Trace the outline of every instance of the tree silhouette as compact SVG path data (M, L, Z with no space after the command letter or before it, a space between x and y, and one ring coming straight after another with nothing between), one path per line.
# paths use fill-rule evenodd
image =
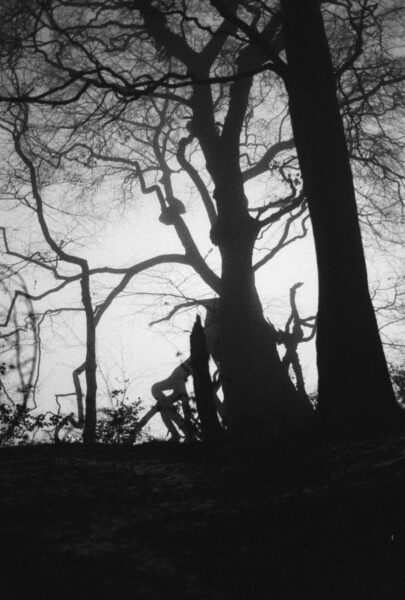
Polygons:
M282 0L283 28L287 58L286 86L289 97L290 115L313 227L319 278L319 300L317 330L317 356L319 376L318 412L325 425L334 431L363 431L378 430L396 421L398 412L380 339L374 311L370 298L350 161L337 99L333 69L319 4L315 1L304 3L293 0Z
M299 282L290 287L290 301L291 313L287 320L284 330L278 330L278 343L284 345L285 349L285 353L282 359L282 363L287 372L292 368L294 373L297 391L303 396L306 396L305 383L302 369L297 350L300 343L309 341L315 336L316 330L316 317L312 316L305 318L301 318L299 314L296 302L296 292L304 283ZM306 336L303 328L308 328L310 331Z
M396 162L402 149L400 136L380 134L368 125L371 118L391 118L403 104L400 88L404 70L394 51L386 52L385 25L394 22L398 4L387 1L379 12L370 2L322 2L324 18L333 47L334 62L332 66L317 1L299 9L308 21L296 19L298 4L284 2L280 14L278 2L231 2L220 0L195 4L135 1L130 6L116 2L50 2L27 5L24 1L11 5L25 8L26 17L23 23L7 9L4 21L13 25L1 52L6 66L0 101L34 103L49 115L55 128L62 121L71 134L71 150L84 143L87 156L94 154L92 128L103 132L106 140L117 125L113 148L130 150L125 157L141 186L151 189L142 178L148 167L132 161L130 142L138 133L128 125L150 116L152 99L161 114L169 112L176 117L174 131L188 133L178 139L176 158L201 193L211 225L211 239L220 251L222 266L221 279L213 278L195 253L200 268L219 293L224 392L229 427L238 435L249 430L254 438L301 428L307 421L309 408L300 401L278 357L275 338L264 318L255 286L252 259L256 239L263 230L281 216L310 203L320 278L320 315L318 327L318 362L320 377L320 411L331 427L351 421L356 429L379 420L377 414L396 412L369 296L350 166L339 110L343 110L350 153L359 171L383 173L392 190L400 179ZM293 150L292 136L283 134L284 118L275 121L280 133L276 142L250 147L249 136L259 136L259 125L250 133L248 126L252 113L263 112L264 100L275 89L274 102L284 106L281 82L288 94L293 130L305 186L298 177L293 153L290 161L282 153ZM290 167L284 184L289 193L280 201L266 203L265 210L279 208L274 214L249 210L247 185L252 177L278 168L277 160ZM161 180L152 184L161 204L161 223L171 224L190 245L182 216L183 207L173 192L169 170L160 162ZM377 390L366 377L367 347L373 348ZM362 356L349 343L350 333L358 327ZM194 143L201 153L198 164L184 154ZM171 136L154 146L155 159ZM204 160L208 194L199 173ZM99 141L95 158L105 159ZM30 61L31 77L22 78ZM329 128L335 137L323 141ZM350 242L342 236L347 231Z

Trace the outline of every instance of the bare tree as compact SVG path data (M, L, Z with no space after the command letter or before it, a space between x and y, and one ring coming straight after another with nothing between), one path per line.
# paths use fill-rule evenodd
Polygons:
M78 420L75 425L83 428L84 444L89 445L94 443L97 414L96 343L96 328L101 318L113 301L126 287L135 275L151 267L165 263L178 262L182 264L190 264L187 256L176 254L159 255L126 268L112 268L106 267L91 269L87 260L65 250L63 241L56 241L50 229L45 212L45 204L41 190L41 170L35 163L35 158L30 151L30 147L26 139L29 130L28 110L25 106L22 112L18 110L15 117L12 110L8 118L2 120L0 127L12 136L16 154L25 168L29 190L28 194L34 203L32 207L36 214L42 235L53 256L47 259L38 252L23 254L10 248L5 228L1 228L3 236L4 251L6 255L17 258L22 263L38 266L52 274L60 283L40 294L34 295L25 288L16 290L10 299L4 324L8 324L15 311L18 297L30 302L41 300L45 297L61 290L71 283L80 282L82 309L85 314L86 332L86 354L84 362L73 371L73 379L78 408ZM120 280L97 306L93 306L91 295L91 276L103 273L116 276L120 276ZM58 269L59 262L80 267L79 275L63 275ZM85 372L86 384L85 406L83 406L83 394L80 382L80 375ZM14 333L18 336L19 329ZM25 394L28 398L29 391ZM27 391L30 386L26 385ZM27 195L25 190L25 200Z
M358 121L361 125L350 138L352 152L360 163L373 165L399 187L402 176L391 166L404 146L397 136L390 137L384 129L384 117L403 107L403 93L400 86L404 79L403 60L388 54L381 28L386 17L400 18L401 6L395 2L383 3L382 10L368 2L358 3L325 3L330 23L341 33L340 20L344 19L347 47L338 45L338 65L333 65L319 0L304 3L293 0L281 1L281 11L270 12L275 30L258 29L258 20L244 18L222 0L212 0L220 13L237 27L239 32L256 44L272 63L271 67L283 80L288 94L291 123L313 227L319 278L319 303L317 349L319 380L319 414L325 426L335 432L371 431L395 425L398 411L390 381L369 292L349 152L339 107L336 83L338 77L347 115L352 125L354 116L353 105L359 109ZM385 86L396 91L392 103L380 90ZM373 42L365 43L366 36L385 52L382 58L376 58ZM385 162L379 151L386 143L390 149L389 161ZM367 132L367 126L372 119L379 132ZM370 150L365 142L372 139L381 146ZM360 342L354 346L351 337L356 329ZM280 53L280 37L286 60ZM367 70L372 69L372 83Z
M12 436L29 409L31 399L35 403L36 372L39 367L39 348L37 336L37 320L32 303L28 296L26 285L21 273L7 265L0 265L0 295L1 299L0 312L1 316L0 327L0 404L6 404L11 410L8 422L0 438L0 444L6 443ZM13 297L16 280L18 285L24 292L24 297L20 298L18 303ZM12 385L7 383L7 379L11 379Z
M397 161L402 139L367 127L382 105L380 121L392 118L404 103L399 86L403 79L402 62L390 53L379 60L374 41L385 47L386 40L379 30L396 12L396 2L386 3L378 15L369 2L322 2L328 32L334 43L334 73L325 39L322 48L324 80L316 70L317 61L307 59L323 29L315 0L309 9L318 27L309 37L312 45L297 51L297 64L293 56L299 41L289 34L288 15L296 15L297 6L284 2L284 16L281 20L278 3L269 1L190 3L140 0L129 5L118 2L73 2L20 3L29 14L30 27L19 28L7 53L2 99L53 107L54 122L63 115L65 126L88 143L92 126L110 132L110 124L116 124L115 150L126 150L138 179L147 166L136 167L131 156L137 131L129 124L145 121L143 115L150 114L152 96L157 107L166 102L177 119L175 131L187 132L178 142L177 159L201 193L210 219L212 242L218 246L222 263L221 281L215 280L200 262L206 281L214 282L221 297L221 334L225 395L229 424L236 434L250 428L252 438L304 426L309 409L299 401L277 355L275 338L265 321L255 287L252 260L255 242L261 231L284 214L300 211L306 201L310 203L320 272L319 371L328 414L340 412L340 399L344 394L341 421L358 405L357 425L361 423L371 404L351 402L350 398L369 398L370 382L355 379L356 369L365 373L364 357L357 362L339 349L351 349L343 337L342 310L353 326L362 323L363 348L374 347L382 396L381 412L392 403L368 291L350 168L338 110L340 102L350 136L350 154L358 163L384 172L394 189L399 180ZM291 133L283 117L286 104L284 89L288 91L293 129L305 185L296 176L298 164L290 161L284 196L265 205L276 214L265 215L260 209L250 213L247 199L249 179L276 171L285 151L294 151ZM158 159L162 180L153 184L161 205L161 221L187 234L181 214L184 210L173 192L168 171ZM339 185L350 179L341 211L339 186L330 185L337 177L331 156L322 155L324 132L334 125L345 156L345 178L341 175ZM312 94L318 82L329 93L328 100L334 103L334 112L323 111L312 129L302 115L304 105L318 108ZM270 141L260 134L260 127L272 117L256 118L269 108L269 98L280 114L273 124L280 135ZM200 148L199 163L183 152L195 144ZM304 163L311 143L321 162ZM28 58L35 67L33 76L24 81L22 77ZM348 217L353 247L341 241ZM348 391L333 386L346 372ZM345 266L354 263L350 285L346 285ZM198 177L203 160L207 195ZM319 164L333 167L322 180ZM350 294L358 298L358 309L351 308ZM335 92L336 77L340 86L339 104ZM253 147L249 136L254 136L261 141ZM99 144L95 153L101 159L103 147ZM256 127L247 127L254 113ZM347 364L339 363L344 353Z

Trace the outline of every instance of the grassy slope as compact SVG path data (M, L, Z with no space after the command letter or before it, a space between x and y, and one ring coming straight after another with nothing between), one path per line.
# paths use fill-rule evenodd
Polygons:
M1 598L23 600L52 597L56 600L82 598L181 600L247 599L370 599L388 600L405 597L405 438L356 444L312 447L297 442L264 451L225 449L219 452L199 446L152 444L127 449L99 447L89 456L81 447L34 447L2 449L0 453L1 483Z

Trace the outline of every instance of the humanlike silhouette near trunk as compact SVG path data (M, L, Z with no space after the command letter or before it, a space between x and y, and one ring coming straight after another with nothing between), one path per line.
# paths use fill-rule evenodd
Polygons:
M399 413L392 388L368 288L367 275L356 204L352 175L342 121L339 111L331 59L322 19L319 0L282 0L283 31L288 64L286 80L293 131L313 227L319 277L319 297L317 343L317 356L319 376L319 417L324 426L339 433L374 432L389 428Z

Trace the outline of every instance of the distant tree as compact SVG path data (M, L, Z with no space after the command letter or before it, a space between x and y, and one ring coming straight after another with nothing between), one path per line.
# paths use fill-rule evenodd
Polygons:
M316 316L310 316L303 319L299 314L296 301L296 292L304 283L299 282L290 287L290 302L291 312L285 325L284 330L277 330L277 342L285 347L285 352L281 362L288 373L291 367L293 371L297 390L302 396L306 396L304 377L298 353L298 347L301 343L309 341L314 338L316 331Z
M193 84L191 94L154 93L155 112L162 114L164 105L170 103L169 111L175 111L174 128L169 134L174 139L178 131L184 131L174 155L202 194L212 229L211 238L219 248L222 259L222 274L220 280L205 266L181 216L183 210L171 187L170 170L159 159L171 137L159 139L160 128L151 131L152 143L162 176L162 186L153 184L161 205L161 223L174 226L187 252L206 282L221 296L221 336L224 349L221 367L224 373L225 401L229 425L236 434L249 432L251 437L278 434L284 423L287 430L304 427L310 410L296 395L294 388L279 359L273 334L264 318L254 283L253 251L257 236L284 215L301 216L305 209L305 199L301 192L299 178L293 176L295 164L286 165L286 179L279 178L287 197L257 208L250 216L243 184L267 171L269 163L280 154L280 164L284 163L283 153L293 147L289 138L282 139L282 121L270 147L258 152L252 147L246 130L246 166L242 170L235 160L239 153L239 138L250 110L254 110L256 99L248 100L253 78L248 78L248 86L221 84L217 98L212 99L210 89ZM167 64L166 56L172 55L174 61L183 64L182 69L189 69L192 61L197 61L199 71L208 73L216 61L219 67L223 59L220 54L227 37L223 24L205 52L198 54L191 49L189 35L172 47L172 40L181 38L174 34L162 40L154 38L157 31L153 24L159 22L159 14L151 3L140 3L139 13L117 9L124 24L126 19L136 28L139 15L143 22L141 28L152 41L143 40L143 36L130 36L135 54L131 59L133 73L141 71L159 47L166 48L156 58ZM81 135L81 143L90 139L92 124L98 120L99 142L110 140L109 146L116 150L110 162L117 161L117 157L139 133L128 124L141 121L137 105L127 107L134 117L123 114L108 92L105 103L102 97L78 96L83 112L81 117L68 106L60 110L64 115L64 128L71 124L72 138L70 145L74 150L74 139ZM53 26L59 18L57 6L51 3L44 7L34 27L34 36ZM60 68L68 55L55 53L60 33L56 33L54 50L47 48L44 55L37 54L38 66L45 59L51 73L49 81L56 81L58 67L51 65L55 58ZM200 147L199 162L205 161L214 185L207 190L196 166L184 154L189 145L194 153L196 141ZM73 18L72 25L78 34L77 24L86 22L90 15L85 5L73 15L66 4L65 17ZM255 47L246 52L242 69L261 67ZM79 52L77 65L86 70L81 42L73 37L73 44ZM115 33L102 13L102 29L106 26L113 53ZM140 172L132 158L123 156L142 185ZM139 104L149 117L153 110L153 103L143 99ZM225 67L231 56L233 42L230 38L224 61ZM59 99L46 93L43 99L57 107ZM109 156L97 148L92 159L103 160ZM117 62L118 74L127 59L122 55ZM202 30L196 27L200 43L204 45ZM125 140L121 135L123 126L129 132ZM290 222L283 241L287 244ZM258 87L256 102L260 102L261 93ZM143 77L135 76L142 88ZM108 130L114 131L114 137L106 135ZM259 264L265 264L267 259L262 257ZM100 127L104 122L106 126L104 132ZM142 89L140 95L150 91ZM148 120L149 128L155 124ZM208 97L209 106L204 107Z
M102 415L97 424L96 433L96 442L104 444L125 444L128 440L133 438L133 433L139 421L139 414L141 410L142 402L140 398L132 402L126 397L122 388L112 390L114 401L114 406L110 408L106 408L102 409Z
M387 282L383 283L379 281L374 282L372 288L371 293L372 299L379 325L379 331L384 346L395 359L391 358L390 362L397 362L405 359L405 345L403 336L405 321L405 277L403 273L397 273L389 277Z
M39 352L37 319L33 309L33 305L28 295L26 284L19 270L3 264L0 268L0 402L2 406L2 426L0 434L0 443L6 443L15 436L16 430L20 430L21 423L28 417L35 401L36 373L39 367ZM20 287L22 293L20 298L14 294L15 287Z

